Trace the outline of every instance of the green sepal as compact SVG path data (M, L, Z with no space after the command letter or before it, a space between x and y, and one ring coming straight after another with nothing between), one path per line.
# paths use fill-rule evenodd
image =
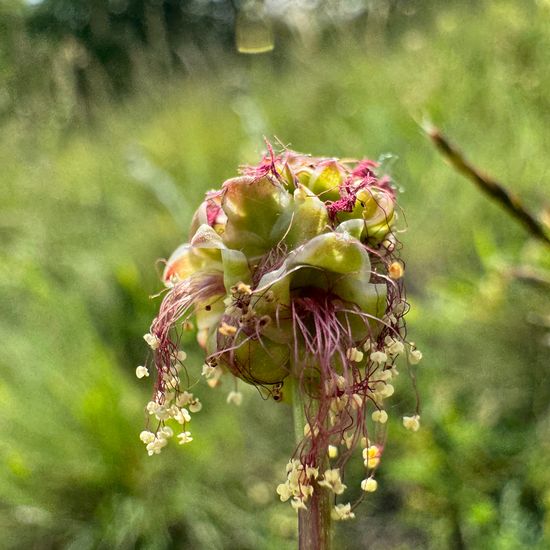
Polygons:
M329 220L325 204L305 188L301 187L295 191L293 199L289 206L280 216L272 231L272 241L278 236L283 236L283 242L291 249L293 249L327 230Z
M291 168L287 162L284 166L282 170L281 176L283 180L284 185L286 185L287 189L290 193L294 192L297 181L297 178Z
M368 252L359 241L348 234L331 232L315 237L291 253L282 266L278 269L268 273L261 278L258 287L258 293L269 290L273 293L277 302L286 305L290 305L290 290L302 286L315 286L327 289L334 277L330 274L343 275L354 275L370 278L370 261Z
M289 374L289 357L290 353L288 345L265 341L249 337L241 332L230 346L237 346L232 352L226 352L221 358L223 362L234 375L245 381L255 383L273 384L281 381ZM230 353L234 354L231 361Z
M271 286L267 291L252 294L250 305L258 317L269 316L271 321L267 326L262 329L262 334L271 341L278 343L290 343L293 337L292 330L292 326L288 306L290 302L290 292L289 285L287 280L283 280Z
M366 229L364 220L360 219L351 219L343 222L338 225L334 230L338 233L346 233L350 235L354 238L360 241L363 241Z
M354 341L360 341L368 337L375 339L382 327L382 323L379 321L383 316L386 309L387 291L386 285L369 283L368 278L360 276L352 276L340 279L334 284L333 289L334 293L340 297L343 301L350 304L350 309L353 309L353 305L357 306L363 314L367 314L369 316L368 320L358 314L350 313L344 313L339 315L345 326L350 325L352 336Z
M225 311L225 307L223 300L224 295L218 295L220 296L215 296L204 302L195 305L195 316L197 328L198 331L206 330L210 331L219 324L221 318Z
M340 197L340 193L339 189L344 180L344 175L336 161L329 161L316 169L312 174L307 185L311 191L317 195L319 195L325 200L338 200Z
M222 201L222 208L227 217L227 222L223 236L223 241L228 248L240 250L249 258L259 257L268 251L280 240L284 233L274 234L273 229L283 212L288 208L291 198L290 194L277 182L272 181L266 177L259 179L248 177L241 177L228 180L224 185L224 195Z
M360 239L365 242L367 241L375 243L381 241L390 232L391 228L395 221L396 217L393 200L387 193L382 190L376 189L370 189L367 191L359 191L358 196L363 194L362 201L358 198L352 211L348 212L343 211L337 213L337 219L340 223L338 231L345 229L357 238L357 234L359 226L358 222L361 222L363 228Z
M169 284L172 276L176 274L181 281L199 272L223 271L223 266L221 260L221 255L219 249L213 248L203 248L194 246L189 243L186 243L177 248L167 261L163 276L164 283Z
M305 265L335 273L346 274L364 272L370 272L370 261L368 252L358 240L346 233L331 232L317 236L291 254L286 262L288 269L298 266Z
M251 284L252 278L248 262L246 256L241 251L228 249L221 250L221 255L223 266L224 285L228 295L231 291L231 288L240 282L247 284Z

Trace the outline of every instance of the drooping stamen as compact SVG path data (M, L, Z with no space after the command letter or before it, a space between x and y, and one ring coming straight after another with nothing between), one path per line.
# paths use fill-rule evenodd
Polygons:
M162 402L166 388L165 375L170 373L174 374L174 365L177 361L180 333L176 333L174 339L172 331L180 320L184 325L194 312L194 306L208 301L217 296L222 296L225 292L222 273L201 273L178 282L166 293L161 304L158 316L153 321L150 328L150 333L158 339L158 347L154 351L154 361L157 372L154 399L158 402Z

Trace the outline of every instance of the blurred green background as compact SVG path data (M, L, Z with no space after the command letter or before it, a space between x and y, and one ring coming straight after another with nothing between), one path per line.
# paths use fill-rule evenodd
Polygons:
M228 2L220 0L3 0L0 6L0 404L0 547L33 549L295 549L296 518L290 507L279 502L273 488L284 478L284 465L293 448L290 411L246 389L242 408L225 405L226 390L198 390L205 407L193 422L195 442L183 448L172 444L160 456L148 457L139 438L151 385L135 379L134 371L148 353L142 339L159 304L148 297L161 288L155 263L184 241L190 216L205 191L235 174L238 164L256 161L263 147L262 136L275 137L299 151L323 155L378 157L391 152L407 229L402 235L410 301L409 336L425 353L417 373L423 413L423 430L412 435L400 426L399 416L413 411L415 396L403 375L391 407L388 443L379 475L379 490L358 509L356 521L337 526L335 546L343 549L550 548L550 286L517 277L518 269L548 277L550 255L495 205L449 168L422 134L417 123L426 113L463 147L470 158L525 198L528 207L550 218L550 2L546 0L453 1L387 0ZM235 46L235 22L241 37L265 46L274 36L274 51L257 55L240 54ZM360 460L350 462L348 485L358 487L362 474ZM191 335L187 349L199 369L202 360Z

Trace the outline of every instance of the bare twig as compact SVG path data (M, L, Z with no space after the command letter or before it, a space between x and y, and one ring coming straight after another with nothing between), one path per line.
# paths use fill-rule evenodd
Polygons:
M428 136L439 150L450 162L453 167L476 184L479 189L502 206L510 215L524 226L532 236L550 246L550 238L544 225L524 207L520 199L508 190L505 186L483 173L467 161L459 150L445 138L439 129L428 123L422 126Z

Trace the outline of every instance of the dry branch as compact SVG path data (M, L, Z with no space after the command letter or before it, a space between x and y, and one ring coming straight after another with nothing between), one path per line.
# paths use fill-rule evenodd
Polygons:
M440 130L430 124L424 124L423 129L438 149L449 161L454 168L476 184L481 191L501 205L514 219L522 224L532 236L550 246L550 238L544 225L524 207L520 199L500 183L482 172L467 161L460 151L444 137Z

